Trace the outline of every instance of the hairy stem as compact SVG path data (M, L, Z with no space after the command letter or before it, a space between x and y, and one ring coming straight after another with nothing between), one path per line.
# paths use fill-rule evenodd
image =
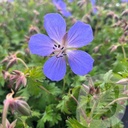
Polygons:
M22 59L18 58L16 59L19 60L26 68L27 70L28 68L28 67L24 61Z
M50 92L46 89L46 88L42 86L37 86L40 88L50 94L52 93Z
M90 122L90 120L88 120L86 115L82 108L80 108L80 110L84 118L88 125ZM80 106L80 105L76 98L71 94L71 97L74 99L78 106Z
M128 100L128 97L123 97L116 99L109 103L105 108L106 108L115 103L119 101L126 100Z
M123 55L124 55L124 59L128 58L126 57L126 53L124 47L124 45L120 46L122 47Z
M2 122L3 128L6 128L6 119L9 105L8 101L6 101L5 100L4 105L2 116Z

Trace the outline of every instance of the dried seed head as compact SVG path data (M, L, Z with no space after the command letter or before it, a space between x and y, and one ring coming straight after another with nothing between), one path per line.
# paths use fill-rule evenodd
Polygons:
M95 47L94 47L93 51L96 53L97 53L102 45L101 44L99 45Z
M29 34L32 35L38 33L39 33L39 29L35 26L31 25L29 29Z
M121 16L128 16L128 9L126 9L126 10L122 12Z
M33 10L33 12L35 15L39 15L40 14L37 10Z
M126 85L128 84L128 78L124 78L116 82L117 84Z
M126 37L128 36L128 31L125 31L124 34L125 38Z
M8 87L11 88L12 88L15 83L15 90L18 90L21 86L22 85L25 87L27 83L27 77L26 79L27 74L26 76L23 72L16 70L15 70L11 73L4 71L3 70L4 79L5 77L8 83Z
M128 32L128 24L127 24L124 29L124 32Z
M27 55L30 55L30 51L28 47L27 49L26 47L25 52Z
M89 90L89 94L94 95L96 91L95 88L96 87L90 87Z
M15 88L15 90L18 90L22 84L24 87L25 87L27 83L26 75L22 72L17 70L14 70L13 72L14 76L13 74L15 82L16 83Z
M119 19L118 15L114 15L114 17L113 17L116 23L117 22L119 21Z
M25 42L27 42L28 43L30 39L30 37L25 35Z
M118 46L119 45L112 45L110 48L110 52L113 52L117 50Z
M119 43L121 44L125 43L125 37L123 36L122 35L119 39Z
M4 102L5 107L8 103L10 110L11 108L11 111L13 114L15 110L16 111L23 115L26 115L27 116L31 114L30 108L26 101L23 100L23 97L17 97L13 98L14 92L12 89L12 93L7 94L6 99Z
M85 23L90 23L91 22L91 18L90 15L87 14L82 17L84 18L82 18Z
M121 28L126 29L124 28L128 25L126 21L126 20L121 20Z
M17 58L16 54L11 54L8 56L4 59L3 59L1 63L7 63L7 67L6 68L8 69L13 66L13 65L17 63Z
M2 73L5 80L6 80L10 77L10 73L7 71L3 70Z
M113 11L111 11L107 13L107 18L113 18L115 14Z

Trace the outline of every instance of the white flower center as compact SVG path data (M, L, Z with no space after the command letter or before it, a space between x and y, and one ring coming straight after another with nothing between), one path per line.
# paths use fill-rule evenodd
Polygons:
M54 50L53 54L57 57L57 58L62 57L66 55L66 50L65 46L58 44L54 44L53 48Z

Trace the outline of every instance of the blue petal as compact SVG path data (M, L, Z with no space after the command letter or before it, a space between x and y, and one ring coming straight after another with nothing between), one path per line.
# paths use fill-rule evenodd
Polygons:
M50 38L54 40L56 42L60 44L61 42L62 44L62 40L66 32L66 25L65 21L60 14L54 13L49 13L51 14L46 14L44 18L44 26Z
M43 69L45 76L52 80L53 81L60 81L65 76L66 70L66 62L64 58L62 57L56 58L58 57L54 56L52 57L47 61L46 62L44 65L44 69Z
M66 3L64 1L60 0L54 0L52 1L53 3L56 7L58 11L60 11L61 14L66 17L70 17L71 15L71 13L67 10Z
M96 0L90 0L93 7L94 6L96 5Z
M60 10L66 8L66 3L64 1L60 0L52 0L53 4L55 5L58 10Z
M83 51L79 50L75 50L73 51L68 51L67 56L68 54L68 61L71 68L74 73L80 75L84 75L91 71L93 67L93 63L94 61L92 57L87 53Z
M43 34L36 34L32 36L31 37L29 41L29 47L30 51L32 54L36 54L40 56L45 56L49 55L54 51L53 48L54 43L53 42L50 38Z
M68 47L78 48L86 45L90 43L93 39L93 34L91 26L82 22L79 21L73 25L70 29L68 33L67 38Z
M64 10L60 11L62 15L66 17L70 17L72 14L66 9L62 9Z

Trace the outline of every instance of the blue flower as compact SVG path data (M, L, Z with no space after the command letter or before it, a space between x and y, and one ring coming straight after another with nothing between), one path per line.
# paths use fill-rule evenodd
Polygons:
M57 9L62 15L66 17L70 17L71 15L71 13L67 10L66 3L62 0L52 0L53 3Z
M87 53L77 49L84 46L90 43L93 39L93 33L90 25L84 23L80 21L78 21L71 27L67 33L66 32L66 25L65 21L60 14L54 13L49 13L51 14L46 14L44 17L44 28L46 29L48 36L47 36L43 34L36 34L32 36L31 37L29 43L29 48L31 53L34 54L41 56L51 56L45 63L43 69L43 71L46 77L47 77L53 81L57 81L62 80L66 73L66 63L67 61L69 65L74 73L80 75L84 75L91 71L93 67L93 63L94 61L92 57Z
M126 2L127 4L128 0L122 0L120 1L125 3Z
M99 11L98 10L96 6L96 0L89 0L91 1L93 13L95 14Z

